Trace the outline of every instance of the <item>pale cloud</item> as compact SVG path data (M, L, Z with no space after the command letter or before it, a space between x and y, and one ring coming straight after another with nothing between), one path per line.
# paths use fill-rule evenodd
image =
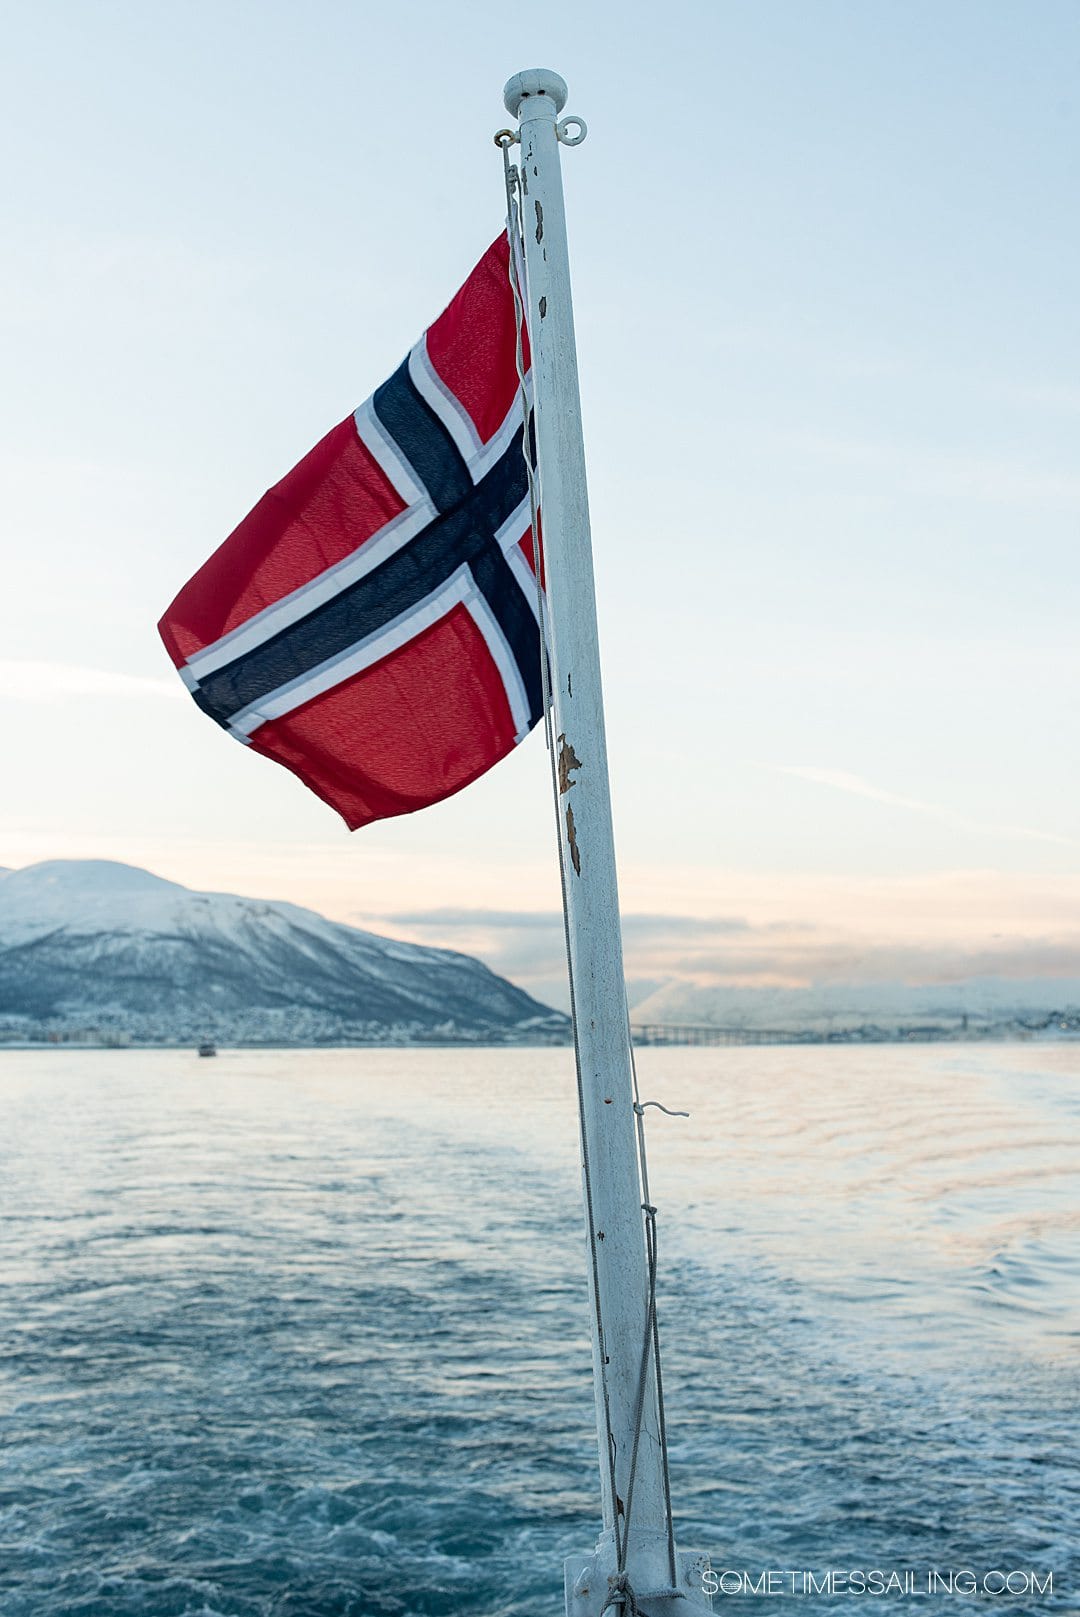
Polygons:
M498 972L529 988L538 998L568 1008L565 936L562 912L443 907L377 916L356 914L354 921L377 931L388 930L408 941L453 949L478 956ZM685 975L699 951L710 952L726 939L751 934L750 923L743 917L702 917L632 912L624 913L621 922L629 997L631 1006L673 976ZM773 924L766 924L762 931L773 932Z
M561 933L557 879L552 859L488 862L419 851L407 838L408 822L390 822L354 835L334 828L323 839L221 838L167 834L160 828L107 832L0 816L0 865L16 867L52 858L97 858L133 863L194 888L234 892L257 898L287 899L348 923L403 934L408 916L434 938L440 913L484 924L489 932L514 932L504 917L521 918L521 929ZM891 876L764 870L628 861L619 869L627 940L647 932L651 946L662 933L706 940L722 934L734 944L749 934L775 939L811 933L820 939L857 937L875 945L982 947L989 941L1055 938L1080 929L1080 872L1036 873L987 869L944 870ZM461 947L467 926L448 923L441 928L446 947ZM511 910L503 902L508 892L519 901ZM433 909L431 895L446 899Z
M956 829L981 834L1043 842L1065 847L1080 847L1080 843L1075 839L1033 828L980 821L958 813L945 807L920 800L879 787L859 776L845 771L812 766L774 765L770 767L777 772L915 813Z
M52 661L25 659L0 659L0 698L18 701L58 701L83 696L92 697L147 698L173 700L186 699L186 694L179 680L132 675L118 671Z
M563 927L561 913L553 911L509 910L441 907L431 909L393 913L383 918L394 924L441 929L468 928L476 926L498 930L544 930ZM695 932L712 936L718 933L744 932L750 929L748 921L741 917L700 917L629 912L621 916L623 935L655 935L672 929L680 934Z
M672 959L668 977L705 986L780 986L793 988L863 984L943 985L988 978L1018 981L1053 979L1080 980L1080 931L1040 938L987 940L980 946L957 940L936 944L898 943L853 935L815 938L757 936L740 946L719 945L711 950L687 951L680 960Z
M977 922L956 919L945 936L889 937L886 923L871 932L855 931L823 918L760 921L687 915L631 913L623 917L624 955L632 1005L658 985L679 981L700 986L797 988L862 984L942 985L989 977L1017 980L1080 979L1080 923L1031 936L995 935ZM482 957L493 969L518 981L542 998L565 1004L565 955L560 913L472 909L422 911L388 916L367 923L417 943L453 948Z

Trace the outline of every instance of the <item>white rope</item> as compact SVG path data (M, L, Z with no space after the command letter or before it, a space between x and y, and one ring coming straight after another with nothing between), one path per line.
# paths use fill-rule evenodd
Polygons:
M649 1188L644 1116L645 1105L654 1105L665 1111L669 1110L656 1102L641 1103L636 1066L636 1060L628 1004L626 1015L633 1084L639 1163L644 1199L643 1209L646 1215L646 1237L650 1276L647 1331L651 1339L656 1387L658 1434L665 1501L665 1515L669 1569L672 1585L679 1583L672 1508L666 1420L655 1291L658 1262L658 1243L655 1206L651 1207ZM683 1112L669 1115L688 1115Z
M665 1595L679 1597L678 1582L656 1308L657 1249L656 1208L650 1202L644 1127L644 1108L640 1100L628 1006L626 1008L627 1037L631 1064L648 1267L647 1303L626 1496L621 1521L615 1464L616 1445L611 1422L595 1226L583 1080L576 1037L574 1051L583 1164L583 1181L591 1262L591 1291L597 1340L617 1571L609 1577L609 1589L600 1616L612 1606L621 1607L625 1617L642 1617L626 1568L635 1479L651 1356L654 1366L671 1588ZM493 137L503 156L509 250L509 276L515 310L516 365L523 411L523 449L529 494L533 562L537 593L537 613L541 631L541 671L545 729L555 809L566 957L572 1018L576 1029L575 979L567 910L567 870L559 817L559 791L548 659L547 604L542 582L540 530L540 502L534 458L533 413L525 383L522 332L526 325L522 279L524 261L518 168L510 162L510 149L519 137L506 128ZM585 126L580 119L563 120L581 127L576 139L560 129L558 138L570 146L584 138Z
M598 1617L603 1617L603 1613L613 1606L620 1606L625 1617L646 1617L640 1611L634 1589L625 1571L620 1571L608 1577L608 1591Z
M559 794L550 687L546 601L542 581L538 488L533 460L532 412L525 383L522 332L525 327L525 312L520 277L523 256L518 169L510 163L509 150L517 137L505 129L494 137L503 154L509 248L509 275L515 308L516 363L523 411L523 448L529 493L533 560L537 592L537 608L541 631L541 668L545 731L555 809L566 957L572 1020L576 1029L575 976L568 921L566 863L558 812ZM611 1423L605 1339L600 1292L596 1233L583 1080L577 1043L574 1039L575 1069L582 1146L583 1180L591 1263L591 1294L597 1340L613 1525L618 1564L623 1567L627 1550L619 1519L615 1458L616 1445Z

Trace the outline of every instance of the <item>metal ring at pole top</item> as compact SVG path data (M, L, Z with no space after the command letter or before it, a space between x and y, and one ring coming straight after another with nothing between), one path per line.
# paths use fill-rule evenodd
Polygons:
M568 115L555 124L556 135L560 143L570 147L579 145L586 137L588 132L587 125L584 119L576 115Z
M506 149L520 141L520 137L518 133L507 128L502 128L496 132L493 138L495 145L501 149Z

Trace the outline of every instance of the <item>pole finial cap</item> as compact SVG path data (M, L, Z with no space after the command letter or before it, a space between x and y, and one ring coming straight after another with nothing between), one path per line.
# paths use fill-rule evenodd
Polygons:
M565 106L568 96L568 88L561 76L551 70L540 68L521 72L513 76L504 86L504 103L508 112L515 117L519 116L522 104L528 97L545 95L554 103L556 114Z

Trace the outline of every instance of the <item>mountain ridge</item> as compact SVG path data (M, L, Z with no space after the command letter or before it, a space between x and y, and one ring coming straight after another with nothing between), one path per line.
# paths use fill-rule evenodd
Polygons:
M406 1043L415 1041L510 1042L565 1037L569 1021L468 955L396 941L334 921L294 904L189 889L137 867L108 861L58 860L0 873L0 1037L63 1038L94 1030L110 1041L185 1043L211 1038L223 1043Z
M674 981L664 984L632 1008L634 1026L651 1025L713 1027L745 1032L786 1031L823 1037L872 1029L883 1035L917 1027L926 1031L968 1028L974 1032L1061 1016L1073 1020L1080 1017L1080 980L1072 978L1017 979L981 976L948 983L915 984L887 982L819 984L808 987L740 986Z

